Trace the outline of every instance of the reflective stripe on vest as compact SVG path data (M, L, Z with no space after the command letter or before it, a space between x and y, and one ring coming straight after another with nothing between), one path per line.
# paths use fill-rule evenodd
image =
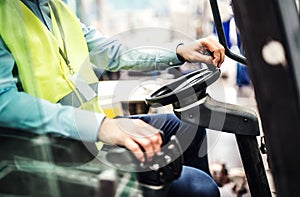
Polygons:
M74 81L78 79L82 80L88 84L96 83L98 80L91 67L87 45L78 20L76 16L61 0L53 0L57 13L60 19L65 36L66 49L68 52L70 63L75 72L72 77L67 65L59 52L59 47L63 49L63 43L58 26L51 9L52 27L52 34L43 23L19 0L0 0L0 34L3 40L15 59L18 69L21 82L25 92L32 95L48 100L55 103L75 90L75 85L70 78L73 77ZM75 79L74 76L80 76Z

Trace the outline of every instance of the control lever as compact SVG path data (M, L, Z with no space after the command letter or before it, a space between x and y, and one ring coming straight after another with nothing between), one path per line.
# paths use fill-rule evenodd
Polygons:
M101 151L100 156L102 160L104 160L112 166L118 169L123 170L136 172L137 179L142 185L151 187L152 186L163 186L168 183L176 179L180 176L182 169L183 161L182 150L180 145L175 135L173 135L167 144L163 145L160 152L157 153L151 160L147 160L144 162L139 161L133 154L132 152L125 148L120 147L108 149L107 151Z

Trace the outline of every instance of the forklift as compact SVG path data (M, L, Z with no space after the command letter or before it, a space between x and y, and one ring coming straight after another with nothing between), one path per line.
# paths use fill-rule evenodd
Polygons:
M276 191L276 196L288 197L299 196L298 190L300 171L298 165L299 159L300 125L299 93L300 81L300 31L299 14L294 0L282 1L278 0L254 1L246 0L242 1L232 0L233 11L245 52L245 57L233 53L227 48L219 12L217 0L210 0L212 10L219 40L224 47L226 56L248 66L249 73L253 84L260 117L265 139L267 153ZM99 153L94 145L56 136L40 135L5 128L1 128L0 135L0 194L21 196L36 195L60 196L77 194L83 196L116 196L116 182L114 173L105 176L108 169L85 164L90 163ZM258 116L252 111L239 106L226 104L215 100L206 92L206 88L217 80L220 76L220 69L209 66L178 78L162 87L146 98L146 103L151 106L172 104L174 113L182 120L194 124L219 131L231 133L235 135L252 197L267 197L272 196L257 139L260 133ZM156 156L152 162L142 168L149 169L150 174L137 175L137 181L149 186L156 186L153 180L158 180L161 185L177 177L182 163L180 155L182 152L175 136L169 144L172 150ZM126 150L119 147L114 149L107 150L102 156L113 165L117 165L125 160L133 163L133 168L141 168L140 164ZM47 192L40 189L47 187ZM156 164L163 168L155 168Z

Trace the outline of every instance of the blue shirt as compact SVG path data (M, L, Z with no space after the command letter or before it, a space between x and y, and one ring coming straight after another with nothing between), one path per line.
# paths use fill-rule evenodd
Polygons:
M106 115L93 112L82 110L69 106L64 106L58 103L52 103L46 100L40 99L19 91L16 86L17 79L13 75L12 71L15 64L14 58L0 36L0 121L1 127L15 128L37 133L41 133L50 132L80 140L96 142L98 130ZM90 57L93 64L106 70L115 71L122 69L149 70L154 70L163 69L171 65L177 65L182 63L177 57L175 50L175 45L172 50L159 48L151 48L151 50L141 50L140 48L132 50L123 50L126 48L117 40L107 38L95 29L81 24L82 28L90 53ZM51 19L49 16L48 0L21 0L48 28L51 32Z

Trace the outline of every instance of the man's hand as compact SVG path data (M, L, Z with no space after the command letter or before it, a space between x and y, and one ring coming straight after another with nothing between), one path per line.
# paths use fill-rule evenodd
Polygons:
M218 67L220 67L223 62L224 62L225 54L225 50L223 46L217 41L212 37L206 37L208 38L204 38L200 39L188 44L179 45L177 48L176 53L182 58L186 61L191 63L196 62L201 62L209 64L212 64ZM205 54L205 50L209 51L212 54L210 55Z
M118 145L123 146L130 150L136 157L138 159L144 163L145 159L151 160L155 153L159 152L162 144L162 139L159 131L155 128L141 120L137 119L129 119L125 118L113 119L106 118L103 122L99 130L98 135L98 139L103 142L110 145ZM147 158L144 157L145 152Z

